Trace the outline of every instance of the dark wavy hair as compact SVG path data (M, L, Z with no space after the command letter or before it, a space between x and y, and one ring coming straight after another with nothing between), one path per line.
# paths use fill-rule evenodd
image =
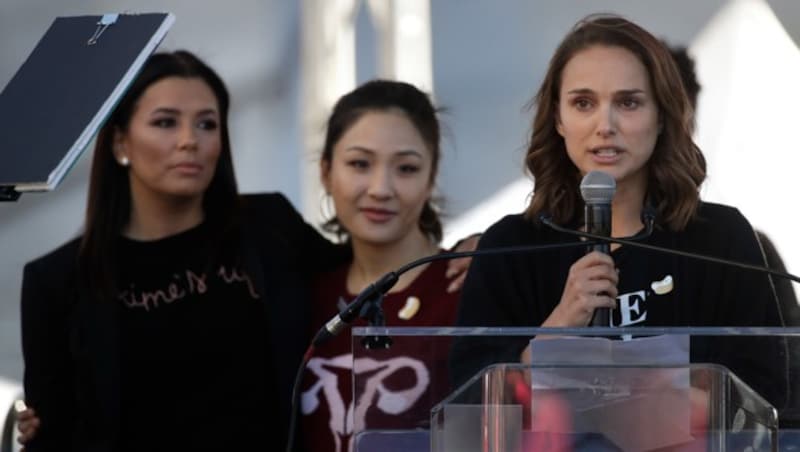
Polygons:
M431 184L435 182L441 154L440 145L440 125L437 115L439 111L434 107L428 95L409 83L379 79L366 82L339 99L335 105L327 123L327 130L321 160L328 163L332 161L334 147L344 134L351 127L367 112L397 110L405 114L420 134L431 152L432 158ZM418 224L421 231L437 243L441 241L443 233L436 200L429 199L425 204L421 213ZM327 220L322 227L326 230L344 239L348 234L337 218L335 217Z
M83 234L78 259L82 283L98 301L112 299L116 291L116 242L122 230L130 220L131 200L128 168L118 164L113 154L114 137L116 132L127 133L134 112L143 93L153 84L168 77L176 77L202 80L212 89L218 104L220 118L221 150L214 175L203 197L205 221L218 233L217 237L228 237L239 218L238 190L233 167L228 129L229 93L222 79L206 64L190 52L180 50L172 52L157 53L150 56L98 134L94 150Z
M647 167L648 175L647 199L657 211L658 223L674 231L682 230L696 213L699 200L699 187L706 176L706 160L692 138L693 111L681 80L681 75L668 49L661 41L639 26L619 16L606 14L589 15L577 23L560 44L550 61L545 77L532 103L536 109L525 159L526 168L534 178L534 195L524 214L527 219L536 221L540 213L549 213L557 223L577 222L582 216L582 199L579 192L581 173L568 157L563 138L558 133L556 128L562 73L565 66L575 54L592 46L608 46L625 48L639 59L647 70L658 108L662 129Z

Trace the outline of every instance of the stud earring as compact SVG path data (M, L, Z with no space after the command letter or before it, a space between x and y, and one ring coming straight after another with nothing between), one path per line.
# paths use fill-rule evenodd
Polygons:
M129 166L130 162L127 156L122 156L119 160L119 164L124 167L125 167Z

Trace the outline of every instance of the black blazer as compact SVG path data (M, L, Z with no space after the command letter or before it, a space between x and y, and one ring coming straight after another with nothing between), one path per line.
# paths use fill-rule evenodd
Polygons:
M21 306L23 355L25 360L24 384L27 403L35 409L42 422L36 436L26 448L31 452L43 450L115 451L120 427L120 399L118 303L96 303L84 296L78 282L76 265L80 238L76 238L46 255L27 264L24 269ZM310 340L309 307L306 291L311 275L323 271L349 258L349 247L333 245L307 224L287 200L280 194L242 195L244 207L244 222L242 246L246 267L255 277L258 288L265 296L271 351L279 406L274 410L279 420L274 426L274 435L285 445L291 407L291 390L297 369Z

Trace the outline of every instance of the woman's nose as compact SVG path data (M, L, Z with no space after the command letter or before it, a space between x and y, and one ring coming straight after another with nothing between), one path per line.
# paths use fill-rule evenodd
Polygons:
M378 198L383 198L390 197L392 193L392 184L390 174L388 170L381 168L376 168L372 174L369 181L368 194L371 196Z
M616 119L616 114L611 105L598 109L598 118L596 128L597 135L606 138L615 135L617 130Z
M178 145L179 149L186 150L195 150L197 147L197 141L196 132L194 128L191 124L181 125L179 132L179 141Z

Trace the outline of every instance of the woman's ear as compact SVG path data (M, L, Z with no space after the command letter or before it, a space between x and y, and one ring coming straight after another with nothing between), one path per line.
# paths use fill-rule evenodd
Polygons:
M127 166L129 162L129 158L126 152L123 133L119 129L115 129L113 137L112 151L115 159L123 166Z
M557 101L554 106L554 114L555 126L558 133L563 138L564 134L563 129L563 124L562 124L559 112L559 107Z

